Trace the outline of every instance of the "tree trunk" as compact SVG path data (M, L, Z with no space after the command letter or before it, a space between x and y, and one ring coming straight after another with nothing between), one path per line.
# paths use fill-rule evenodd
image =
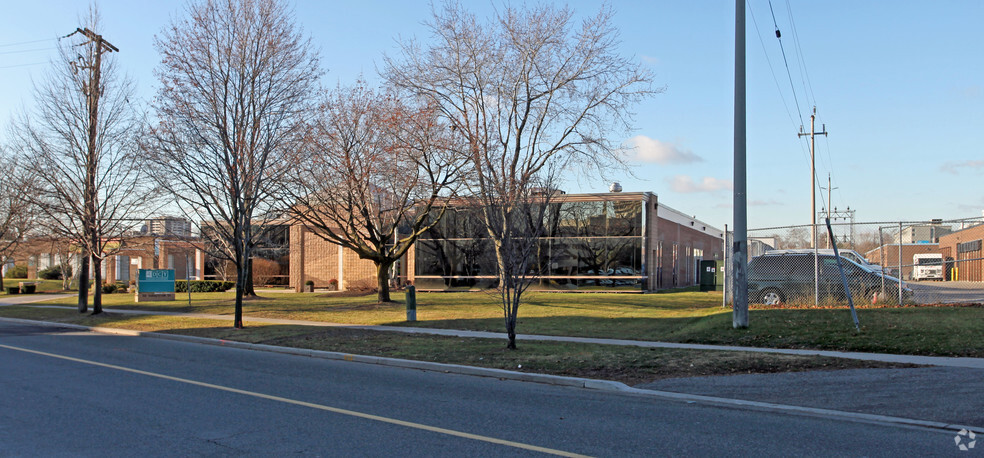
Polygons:
M102 295L102 282L101 267L102 259L94 256L92 258L94 280L93 283L94 287L93 298L93 308L92 315L96 315L102 313L101 297Z
M78 313L86 313L88 309L88 292L89 280L88 276L89 268L89 256L82 256L78 274L79 278L78 283Z
M393 262L376 262L377 274L377 298L378 302L383 303L391 302L389 283L389 270L393 264Z
M240 329L244 328L243 317L243 299L245 290L247 287L247 279L251 273L248 268L248 264L241 254L237 254L238 262L236 262L237 272L235 304L234 327Z
M59 268L61 272L62 276L62 291L68 291L70 288L71 279L71 275L68 268L66 268L67 262L63 257L62 263L61 263Z
M507 349L513 350L517 350L516 339L516 321L517 321L515 316L508 316L506 319L506 325L508 338Z
M256 297L257 295L255 291L253 280L253 271L252 266L253 262L252 257L247 259L246 263L245 286L244 285L243 296Z

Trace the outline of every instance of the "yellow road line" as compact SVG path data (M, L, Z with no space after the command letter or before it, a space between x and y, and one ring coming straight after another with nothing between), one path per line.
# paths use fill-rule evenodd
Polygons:
M308 402L228 387L125 367L61 355L45 352L0 344L1 348L40 355L132 373L244 395L322 410L344 415L386 423L458 437L502 445L527 450L560 456L571 457L584 457L584 455L485 436L411 422Z

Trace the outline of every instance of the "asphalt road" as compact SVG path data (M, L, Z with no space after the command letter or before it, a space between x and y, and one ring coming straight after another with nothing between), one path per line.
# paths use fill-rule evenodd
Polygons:
M984 370L962 367L919 367L899 369L857 369L764 374L746 374L723 377L699 377L668 379L637 386L639 388L758 401L763 402L932 421L984 428Z
M943 455L958 453L953 432L881 425L654 399L642 396L395 368L137 337L114 336L0 322L0 456L326 455L331 456L504 456L562 453L608 456L716 455L720 456Z
M906 285L913 290L913 299L920 304L947 303L984 303L984 283L978 282L954 281L922 281L916 282L907 280Z

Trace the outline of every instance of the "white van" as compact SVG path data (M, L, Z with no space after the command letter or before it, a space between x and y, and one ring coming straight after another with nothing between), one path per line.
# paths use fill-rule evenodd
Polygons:
M943 262L942 255L938 253L921 253L913 255L913 265L911 277L912 281L929 280L934 280L943 281Z

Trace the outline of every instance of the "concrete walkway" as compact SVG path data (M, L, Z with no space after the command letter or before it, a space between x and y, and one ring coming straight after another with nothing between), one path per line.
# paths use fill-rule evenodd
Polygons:
M56 294L41 293L37 294L26 294L6 295L0 296L0 306L9 305L20 305L51 300L72 297L76 296L73 294Z
M945 357L817 350L752 347L665 342L560 336L517 334L517 340L538 341L555 341L610 345L634 346L648 348L659 348L726 351L735 351L813 356L822 356L863 360L936 366L984 369L984 358ZM506 339L507 334L494 332L395 326L358 325L312 321L254 317L244 316L244 322L323 327L335 327L386 332L400 332L410 334L420 334L475 338ZM185 316L185 317L230 321L234 318L229 315L114 309L104 309L113 313L143 315ZM70 295L33 295L36 300L9 303L8 296L0 299L0 305L19 305L62 297ZM49 308L75 309L69 306L38 305L34 307Z

